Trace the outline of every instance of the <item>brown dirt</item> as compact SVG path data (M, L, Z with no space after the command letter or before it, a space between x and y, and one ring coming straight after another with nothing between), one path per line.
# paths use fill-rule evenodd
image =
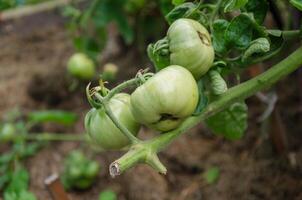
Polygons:
M261 128L255 119L262 113L262 107L257 99L253 98L248 101L250 106L249 119L249 129L244 139L234 142L226 141L218 137L213 137L203 125L194 128L187 134L176 141L166 150L159 155L168 169L168 174L164 176L158 174L146 166L140 165L128 171L119 177L114 179L110 178L107 171L108 164L122 154L118 152L101 152L96 157L103 167L96 183L92 188L86 191L69 191L71 199L91 200L96 199L100 191L109 188L117 192L120 199L141 200L163 200L167 199L186 200L199 200L203 199L218 200L244 199L251 200L269 199L280 200L286 199L291 200L302 199L302 173L301 122L301 113L298 88L297 87L297 75L292 76L278 84L280 98L279 107L289 138L289 150L295 158L296 165L290 164L287 159L287 153L283 156L277 155L267 134L261 133ZM68 83L65 71L65 65L66 61L73 51L71 42L61 20L55 15L46 14L43 19L50 19L46 24L44 20L25 19L25 21L2 24L0 43L0 112L1 116L6 112L17 106L24 112L34 110L52 108L69 110L78 113L80 118L76 126L64 130L66 131L83 132L83 116L89 108L82 89L72 93L68 92ZM51 143L35 156L26 161L26 165L30 171L31 179L30 190L36 194L39 199L50 200L51 198L43 183L45 178L53 173L59 173L62 169L62 161L65 155L71 150L82 146L77 143ZM130 49L126 52L108 60L115 62L120 68L120 74L119 81L135 75L137 69L145 65L143 61L139 60L135 52ZM205 171L214 166L220 167L220 174L217 184L208 185L201 176ZM154 133L142 128L142 135L149 138ZM57 127L45 127L49 130L56 131Z

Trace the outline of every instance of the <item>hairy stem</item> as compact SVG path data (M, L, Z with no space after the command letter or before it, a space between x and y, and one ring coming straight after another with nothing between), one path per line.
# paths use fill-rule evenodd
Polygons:
M223 2L223 0L218 0L216 4L216 6L212 13L210 17L210 27L212 33L213 31L213 23Z
M289 31L282 31L282 35L285 40L295 39L301 37L302 34L301 34L300 30L291 30Z
M108 104L108 103L100 94L96 93L95 92L95 97L100 101L105 111L105 112L115 125L129 140L132 143L130 144L135 144L139 142L140 140L133 135L124 125L120 123L116 117L114 115L111 109Z
M159 136L148 141L144 141L136 145L142 145L138 148L132 149L127 153L119 159L114 162L110 167L110 172L112 176L118 175L129 168L142 161L146 156L146 148L151 150L152 152L156 153L162 150L168 145L175 139L193 127L207 118L223 110L228 107L234 103L245 99L251 96L257 92L269 87L298 68L302 65L302 46L285 59L268 70L262 74L254 78L234 87L230 89L224 94L214 101L210 103L200 115L187 118L177 129L165 133ZM128 157L131 153L131 159ZM154 165L149 165L152 166L154 169ZM145 161L147 164L149 163ZM158 166L159 164L155 164Z
M70 134L60 133L62 134L54 133L29 133L31 134L17 136L17 138L20 137L24 138L26 140L30 140L47 141L87 141L85 134Z
M116 94L127 88L131 87L137 84L139 80L138 78L135 78L131 79L120 84L111 90L110 91L104 98L106 102L107 101L110 99Z

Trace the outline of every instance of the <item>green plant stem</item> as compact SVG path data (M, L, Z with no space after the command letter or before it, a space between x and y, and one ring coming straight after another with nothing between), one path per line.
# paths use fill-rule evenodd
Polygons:
M87 141L85 134L70 134L60 133L62 134L54 133L29 133L31 134L17 136L17 138L20 137L23 139L28 140L48 141Z
M300 30L291 30L289 31L282 31L282 35L285 40L295 39L301 37L302 33L301 35Z
M101 103L105 112L115 125L129 140L132 143L130 144L135 144L139 142L140 140L133 135L124 125L120 123L116 117L114 115L111 109L108 105L108 101L104 98L98 93L94 93L95 96Z
M210 27L212 33L213 31L213 23L223 2L223 0L218 0L216 4L216 6L212 13L210 17Z
M123 156L111 164L109 169L111 176L115 176L120 174L124 171L133 166L141 162L145 159L147 151L146 149L148 149L155 154L163 149L168 145L175 139L199 123L203 121L207 118L223 110L231 105L236 102L241 101L251 96L257 92L269 87L292 72L298 68L302 65L302 46L286 58L262 74L230 89L224 94L214 101L210 103L200 115L187 118L177 129L165 133L157 137L150 140L139 143L135 145ZM157 172L160 167L158 163L156 167L149 164L151 166L157 170ZM149 163L145 161L145 163Z
M110 99L116 94L127 88L137 85L137 84L139 80L138 78L135 78L131 79L120 84L111 90L110 91L104 98L105 101L109 101L109 99Z

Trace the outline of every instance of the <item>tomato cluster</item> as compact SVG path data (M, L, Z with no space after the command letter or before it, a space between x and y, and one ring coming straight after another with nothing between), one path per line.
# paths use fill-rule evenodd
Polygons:
M189 19L178 19L170 27L167 33L168 44L169 48L169 64L165 66L152 77L142 82L140 86L130 95L123 93L117 94L111 98L108 104L114 115L121 125L125 126L135 137L138 133L140 124L145 125L150 128L162 132L166 132L176 128L188 117L192 115L195 110L199 100L199 94L196 80L200 79L210 68L213 64L214 56L214 51L211 42L211 38L208 32L199 22ZM100 108L92 108L87 114L85 120L86 131L95 142L105 149L120 149L130 144L129 140L116 126L107 115L102 105Z

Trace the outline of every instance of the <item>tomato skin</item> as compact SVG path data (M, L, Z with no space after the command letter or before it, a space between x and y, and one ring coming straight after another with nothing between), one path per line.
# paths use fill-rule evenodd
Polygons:
M75 54L71 56L67 64L67 68L69 73L75 77L83 80L87 80L92 79L95 73L95 65L93 61L86 55L82 53L75 53Z
M85 121L85 127L87 132L90 136L98 145L104 149L109 150L115 150L120 149L128 145L129 145L129 141L127 137L123 135L123 134L115 125L105 112L103 108L97 109L93 108L86 114ZM136 136L139 130L140 126L134 119L130 111L130 95L125 93L119 93L112 97L108 104L112 111L114 115L118 120L122 124L135 136Z
M197 80L209 70L213 63L215 54L214 53L214 49L211 43L211 38L207 30L198 22L194 20L181 18L172 23L168 30L167 35L169 42L170 60L170 64L183 66L191 72L195 78Z
M134 117L137 121L159 131L168 131L174 129L181 124L183 120L194 112L198 102L198 86L192 74L186 69L180 66L172 65L161 70L146 82L135 90L131 95L131 110Z

